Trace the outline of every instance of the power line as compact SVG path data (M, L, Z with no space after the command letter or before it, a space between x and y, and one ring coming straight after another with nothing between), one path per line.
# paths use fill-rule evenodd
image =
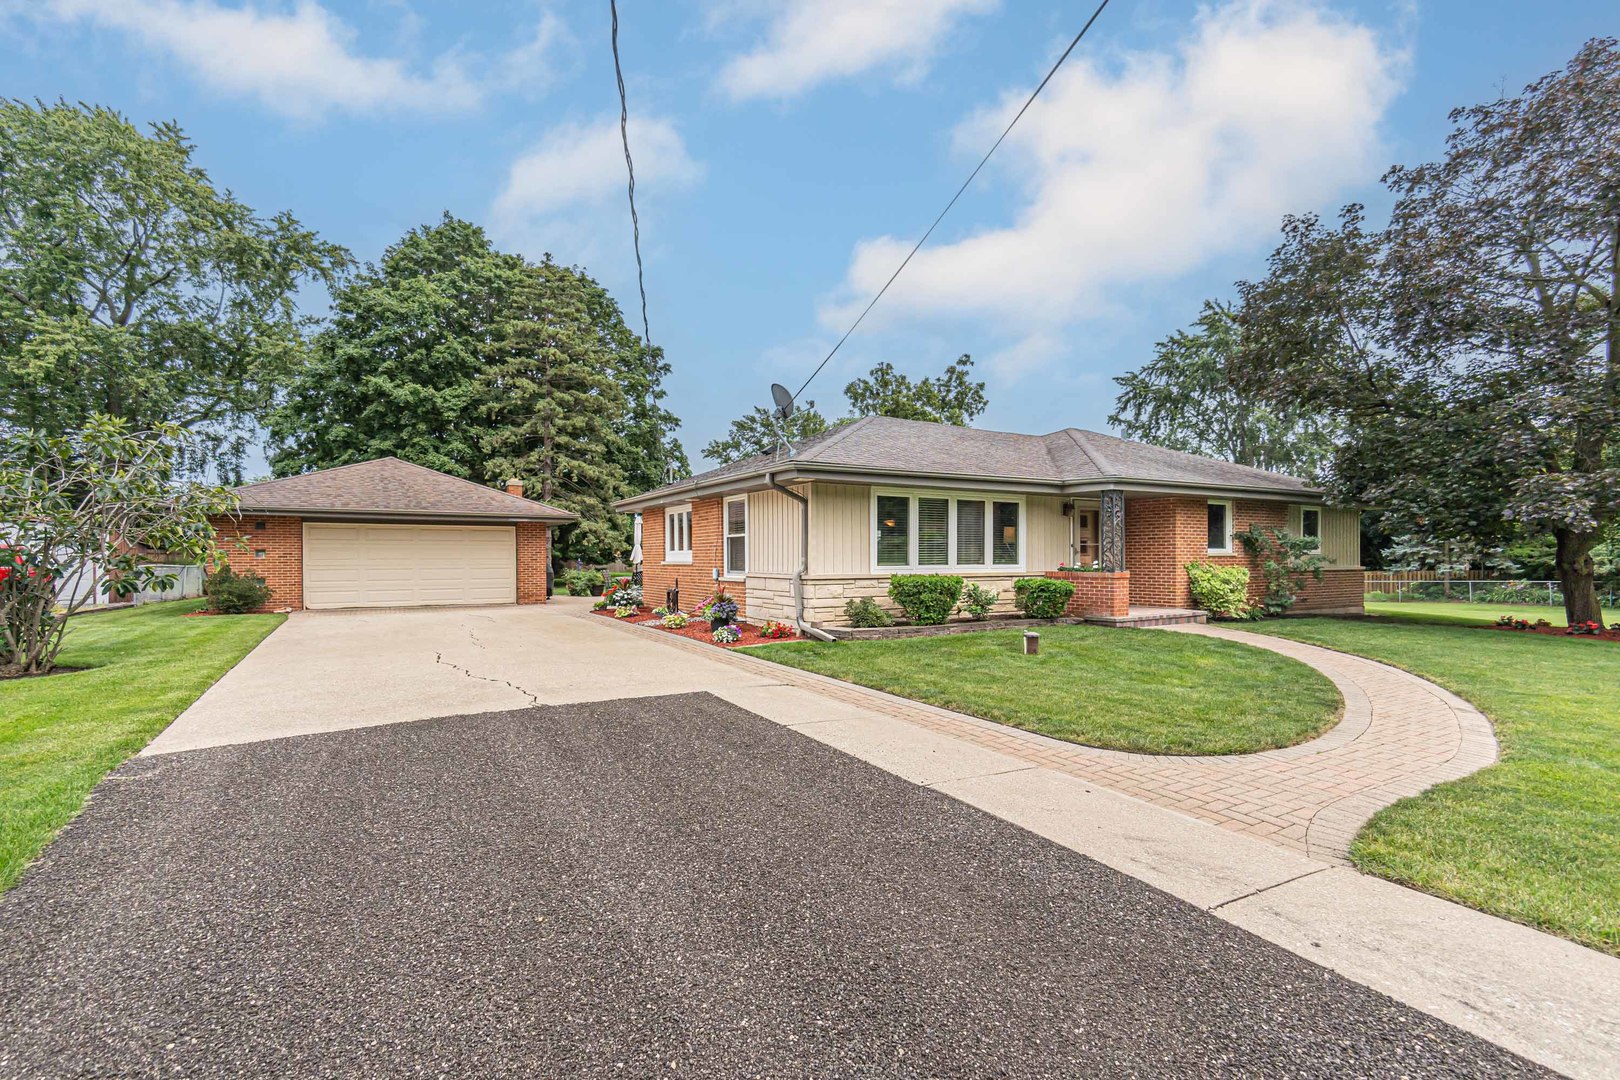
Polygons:
M977 176L1014 127L1081 41L1108 4L1110 0L1101 0L1098 6L1003 131L908 254L848 329L794 394L796 400L838 351L902 272Z
M610 0L612 49L618 93L621 104L620 127L628 178L628 194L644 332L643 341L650 350L651 342L643 264L639 241L639 221L635 200L635 173L628 138L628 115L626 89L620 59L618 43L619 23L616 0Z

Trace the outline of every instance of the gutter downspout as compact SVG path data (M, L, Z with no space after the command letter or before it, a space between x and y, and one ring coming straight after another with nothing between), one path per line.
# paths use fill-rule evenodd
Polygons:
M799 504L801 529L800 542L801 553L798 567L792 576L795 611L795 626L801 635L828 642L837 640L829 634L808 624L804 617L804 593L803 578L808 568L809 523L808 515L809 509L807 497L778 482L773 472L765 477L772 488L784 494Z

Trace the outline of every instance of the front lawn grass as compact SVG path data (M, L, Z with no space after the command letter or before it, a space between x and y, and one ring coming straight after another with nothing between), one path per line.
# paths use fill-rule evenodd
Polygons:
M1022 630L984 631L941 636L829 643L800 642L751 648L747 651L770 660L1072 742L1099 747L1158 754L1234 754L1290 745L1312 737L1336 723L1343 702L1332 682L1308 666L1270 652L1216 639L1157 631L1058 625L1043 629L1039 656L1022 655Z
M1508 615L1534 622L1539 619L1547 619L1553 626L1564 627L1568 625L1564 609L1560 606L1472 603L1461 601L1369 601L1364 604L1367 614L1405 621L1434 622L1448 622L1467 625L1487 625L1495 623L1500 616ZM1603 613L1605 625L1620 621L1620 611L1605 609Z
M286 618L280 615L183 618L201 602L179 601L73 618L59 663L87 670L0 682L0 892L14 884L28 864L83 805L87 795L106 773L136 753Z
M1358 834L1350 854L1361 869L1620 955L1620 646L1608 642L1480 630L1445 624L1306 618L1260 623L1251 629L1376 659L1428 678L1475 704L1493 720L1503 756L1499 764L1385 808Z

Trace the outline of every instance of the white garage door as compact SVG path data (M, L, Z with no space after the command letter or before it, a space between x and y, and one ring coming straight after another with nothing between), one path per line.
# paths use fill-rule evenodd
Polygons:
M304 528L304 596L306 608L500 604L516 603L516 540L514 527L468 526L436 526L305 523Z

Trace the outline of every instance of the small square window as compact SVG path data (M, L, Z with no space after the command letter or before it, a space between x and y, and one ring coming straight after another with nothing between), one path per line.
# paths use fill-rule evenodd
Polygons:
M262 559L266 558L267 553L265 549L256 549L254 552L254 559Z
M263 531L267 529L267 522L263 520L259 520L255 522L255 529L259 531Z

